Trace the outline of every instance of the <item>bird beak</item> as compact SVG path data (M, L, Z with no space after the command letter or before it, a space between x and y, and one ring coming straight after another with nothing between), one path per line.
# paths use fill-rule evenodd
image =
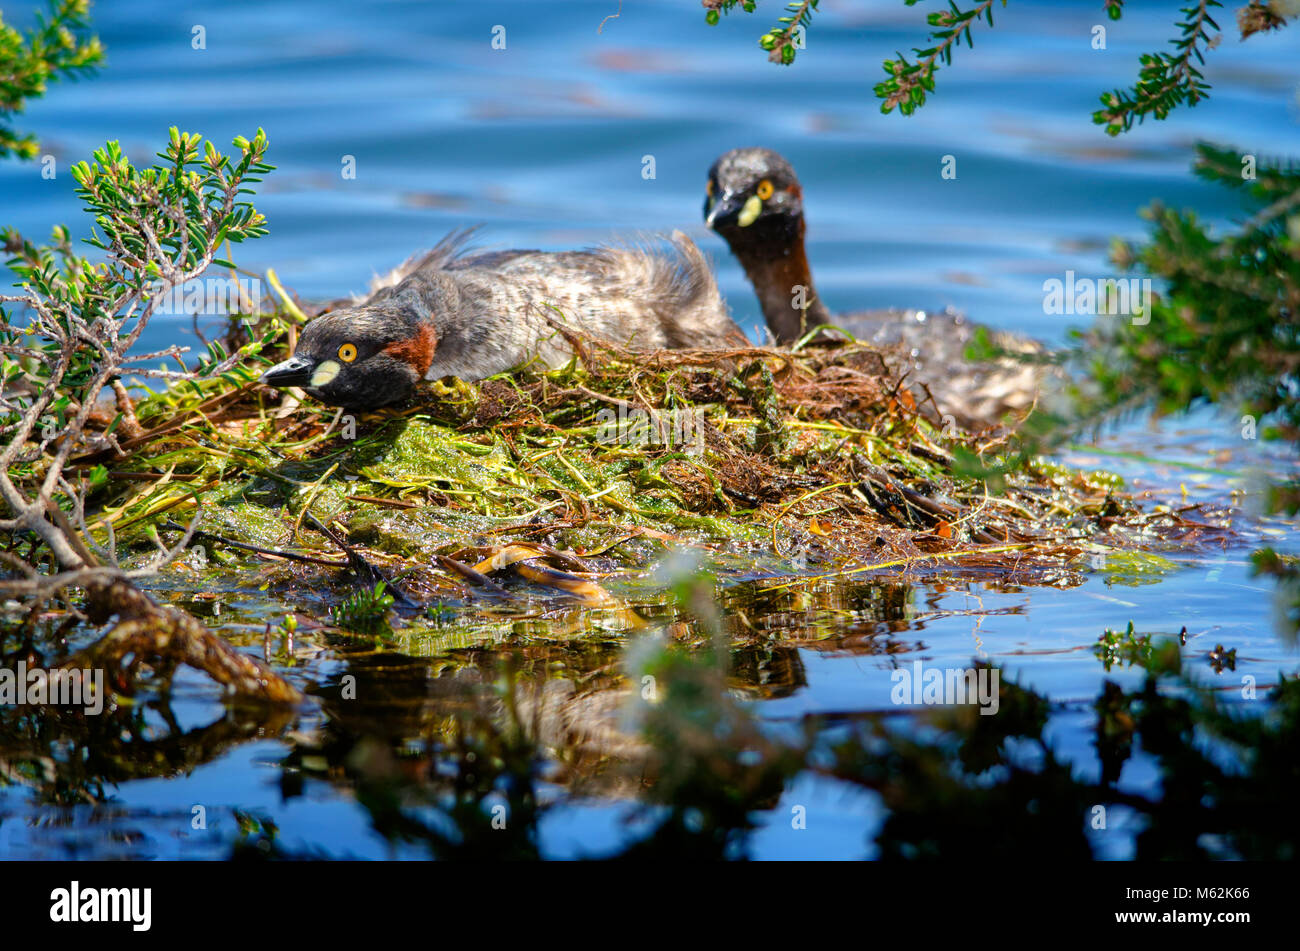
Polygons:
M732 193L725 193L706 206L705 222L707 227L715 231L720 227L730 227L734 226L745 227L753 223L762 209L762 201L753 195L747 200L742 200L739 195Z
M314 360L300 356L295 355L266 371L260 378L261 383L280 388L299 386L307 386L310 382L317 364Z
M734 224L741 208L732 194L724 194L715 198L706 199L705 212L705 224L710 230L715 230L719 227Z

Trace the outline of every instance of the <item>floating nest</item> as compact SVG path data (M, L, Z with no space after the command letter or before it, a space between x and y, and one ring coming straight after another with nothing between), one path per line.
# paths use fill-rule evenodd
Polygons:
M1194 548L1223 537L1227 524L1219 512L1145 505L1110 474L1072 470L1023 452L1016 442L1017 419L977 432L956 427L909 378L900 354L852 340L824 341L795 351L767 348L643 353L573 336L574 361L557 371L524 369L474 384L452 379L427 384L403 405L355 417L295 395L236 380L214 380L148 396L135 407L139 430L119 446L84 453L76 463L97 487L91 531L150 549L201 506L202 563L181 570L208 570L255 560L324 572L346 569L367 585L385 581L398 611L450 599L508 598L517 585L596 605L617 602L606 582L636 576L669 551L694 550L714 574L763 579L769 588L815 581L942 572L1006 582L1069 583L1105 557L1152 558L1161 550Z

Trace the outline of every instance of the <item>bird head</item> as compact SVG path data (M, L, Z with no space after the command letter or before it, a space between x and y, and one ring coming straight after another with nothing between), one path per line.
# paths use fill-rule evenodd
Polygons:
M293 355L264 373L260 382L280 388L297 386L323 402L352 409L368 410L393 403L407 396L430 367L437 344L436 336L428 321L420 319L390 300L360 307L340 309L318 317L306 325Z
M741 148L726 152L716 160L709 171L704 208L705 224L727 241L734 251L756 249L769 243L773 252L784 253L789 242L802 234L803 222L802 191L792 166L779 153L763 148Z

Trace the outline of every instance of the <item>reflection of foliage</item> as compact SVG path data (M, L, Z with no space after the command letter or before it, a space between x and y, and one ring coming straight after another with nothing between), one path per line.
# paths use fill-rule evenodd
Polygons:
M890 812L876 840L883 859L954 858L978 849L982 854L1007 858L1051 857L1058 861L1089 857L1083 821L1087 807L1097 801L1095 791L1074 780L1070 764L1057 760L1043 736L1050 707L1046 699L1001 677L999 713L982 717L976 707L957 707L934 714L933 723L942 731L936 739L921 740L872 721L835 746L831 775L878 792Z
M787 782L800 770L806 751L774 742L763 734L749 708L738 704L727 692L724 671L707 656L690 656L668 651L645 669L663 688L665 696L648 705L643 715L642 734L650 748L645 771L652 781L648 791L650 801L664 805L669 811L649 837L631 848L629 856L660 854L696 858L744 858L747 836L754 827L753 812L773 808Z
M1300 788L1292 754L1300 737L1300 681L1284 680L1260 704L1227 704L1180 674L1176 640L1155 651L1131 628L1102 636L1149 673L1136 690L1106 680L1093 706L1097 767L1060 756L1048 737L1053 706L1044 696L1001 677L997 715L982 716L974 706L938 707L916 718L862 716L853 722L806 719L802 734L766 724L734 694L738 654L720 664L712 651L672 646L657 651L635 669L653 680L648 696L639 678L638 736L619 739L619 765L590 760L578 772L600 769L626 778L646 804L640 815L651 827L605 858L743 858L754 829L789 817L771 814L795 775L808 771L874 792L889 811L874 841L882 858L958 857L978 848L1008 858L1089 857L1105 832L1086 832L1098 806L1106 807L1112 829L1123 812L1136 817L1138 858L1288 858L1299 854L1300 826L1289 810ZM331 689L323 698L330 716L321 734L285 733L292 714L267 710L254 717L226 717L206 729L160 734L143 703L97 716L33 710L0 717L0 775L35 788L43 803L103 802L112 782L184 773L257 736L284 734L296 747L282 767L285 796L301 795L304 776L347 786L368 813L375 830L395 843L412 843L438 858L541 858L541 821L559 799L556 769L574 760L575 719L560 734L541 725L548 714L538 702L567 648L541 654L512 648L505 657L489 651L452 676L438 675L416 660L395 667L394 655L358 657L348 668L361 678L355 701ZM287 852L267 818L240 813L232 855L241 858L328 857ZM600 689L574 698L568 716L616 708L600 698L626 697L627 680L600 674ZM1159 778L1154 794L1136 795L1119 786L1122 770L1135 756L1153 759ZM608 669L607 655L570 667L565 678ZM581 742L615 738L592 728Z
M485 718L474 718L458 722L448 744L442 751L455 770L448 786L433 802L439 809L438 821L423 821L401 808L400 787L382 783L367 784L358 797L370 812L375 829L387 837L424 843L434 857L446 859L538 859L537 824L540 812L536 795L541 752L520 732L503 730Z
M1269 710L1242 714L1180 676L1164 686L1178 686L1175 692L1160 689L1161 676L1151 671L1142 687L1129 693L1107 680L1097 701L1096 747L1102 770L1100 784L1078 780L1069 765L1058 760L1042 736L1048 701L1003 679L1000 714L984 718L970 708L935 714L939 739L922 741L874 726L837 747L833 775L878 791L891 811L877 841L883 857L957 857L992 847L1007 856L1088 857L1091 853L1084 831L1097 806L1120 806L1137 813L1145 827L1137 839L1137 859L1292 859L1300 855L1300 826L1292 804L1300 789L1293 753L1300 739L1300 680L1283 680L1272 693ZM1156 759L1161 778L1159 799L1128 794L1115 788L1122 768L1137 748Z
M0 788L11 785L29 788L36 802L53 805L104 804L118 798L112 787L132 780L181 775L226 756L234 748L253 739L276 735L289 722L290 714L283 709L263 708L256 717L224 713L213 723L187 730L180 728L165 700L106 708L100 715L89 715L75 708L46 707L0 708ZM4 658L2 666L12 666L16 660L11 656Z
M404 781L414 762L409 753L396 753L375 737L362 736L345 743L346 760L357 784L357 800L369 811L374 829L389 840L421 844L437 859L538 859L537 826L541 813L537 794L545 750L520 711L514 671L508 663L504 668L504 717L492 716L493 705L475 697L470 707L454 714L428 743L427 754L438 765L427 770L428 781L415 791Z
M1184 675L1177 637L1156 643L1133 628L1103 632L1096 649L1099 659L1147 669L1146 682L1133 691L1107 680L1093 705L1097 767L1061 757L1049 738L1050 700L1000 677L997 715L983 716L974 705L937 708L907 722L867 715L850 722L809 717L794 735L766 724L734 692L753 687L747 650L728 643L727 620L710 603L711 580L684 566L671 586L682 618L668 627L675 642L646 656L634 647L623 681L605 679L597 691L576 696L558 731L542 729L543 703L558 655L513 650L504 665L490 652L468 691L462 685L430 714L426 703L449 679L414 680L408 694L421 700L410 722L437 725L417 749L409 740L383 741L365 728L290 757L292 763L327 762L312 771L353 782L378 831L395 841L419 842L437 857L540 856L540 821L556 800L539 793L538 783L556 775L545 764L573 763L578 735L616 756L646 804L639 813L651 828L605 858L745 857L751 836L798 774L810 771L878 794L889 812L874 844L882 858L954 857L992 848L1003 857L1089 858L1105 834L1095 824L1100 806L1124 841L1133 829L1140 858L1283 858L1294 853L1300 839L1294 818L1283 815L1299 788L1289 751L1300 736L1300 682L1283 680L1266 703L1228 706ZM638 697L628 707L637 736L616 738L581 716L611 709L610 694L627 697L627 678ZM1138 756L1152 760L1161 780L1150 794L1136 795L1118 786L1125 765ZM332 733L346 720L357 726L399 698L386 692L374 698L372 712L342 704ZM1216 674L1225 666L1232 653L1216 647L1209 657ZM532 681L520 680L515 655L532 671ZM367 682L358 695L370 696L380 684Z
M98 39L83 32L88 26L89 0L50 0L48 17L37 13L37 25L25 37L0 19L0 159L9 155L30 159L38 154L38 144L32 135L16 133L9 125L10 116L22 111L25 100L43 96L49 81L64 77L76 77L92 69L103 60L103 51Z
M888 813L874 843L884 858L953 858L991 849L1004 858L1089 858L1104 831L1086 832L1101 806L1111 815L1106 827L1114 829L1122 812L1136 816L1138 859L1287 858L1300 854L1300 829L1290 804L1300 790L1292 753L1300 737L1300 680L1283 680L1258 710L1226 705L1185 677L1174 649L1136 657L1138 665L1151 661L1145 683L1131 691L1107 680L1093 705L1098 769L1060 758L1047 737L1052 703L1033 691L1001 677L998 714L984 717L975 706L940 707L905 726L874 716L849 724L807 719L802 740L777 739L748 708L731 697L717 663L674 647L658 653L642 669L655 679L657 697L640 708L642 753L626 765L643 790L652 829L606 858L743 858L750 835L799 772L810 771L878 793ZM518 686L507 671L504 716L463 710L426 749L431 759L415 770L409 756L369 738L355 738L329 755L345 765L377 830L395 840L423 843L437 857L538 857L538 824L546 810L537 793L544 761L554 755L510 698ZM1160 777L1156 796L1135 795L1117 786L1124 766L1137 755L1153 758Z
M425 743L428 766L415 766L409 753L397 751L369 736L345 736L325 746L326 755L343 759L377 831L393 840L420 843L437 858L538 858L538 824L544 812L538 790L546 760L589 772L573 777L579 786L605 767L593 749L622 760L609 769L604 781L617 787L646 789L653 831L621 852L621 857L690 856L702 858L743 857L756 812L771 808L790 777L801 768L806 750L767 739L747 705L736 701L728 684L729 667L708 648L690 651L676 646L656 652L635 672L642 702L634 707L641 726L636 737L623 735L608 717L617 711L608 701L620 699L622 678L591 694L569 695L572 701L560 715L549 701L566 694L551 690L556 662L543 654L530 663L527 655L488 658L497 689L458 693L452 713ZM723 638L708 576L684 568L672 589L679 607L695 620L689 624L717 643ZM402 781L414 771L428 778L418 791ZM413 689L422 695L430 688L420 682ZM590 661L566 673L586 680L578 671ZM344 706L348 718L359 714Z
M1149 824L1138 840L1138 858L1187 859L1239 857L1244 859L1293 860L1300 857L1300 824L1293 804L1300 793L1294 753L1300 743L1300 681L1283 679L1270 695L1271 708L1262 714L1241 716L1223 708L1211 692L1191 691L1187 697L1159 693L1155 678L1150 676L1142 689L1129 696L1134 711L1134 731L1144 750L1160 760L1163 800L1142 810Z

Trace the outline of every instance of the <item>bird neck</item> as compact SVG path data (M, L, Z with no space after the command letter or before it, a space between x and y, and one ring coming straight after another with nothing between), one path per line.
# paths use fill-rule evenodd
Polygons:
M418 275L417 306L431 326L437 345L425 374L426 380L451 375L467 380L478 380L510 369L531 359L538 351L538 341L554 335L541 313L544 308L527 306L519 292L497 274L468 270Z
M791 344L817 325L830 322L830 314L816 293L806 253L804 240L805 224L801 217L780 233L764 235L758 233L732 244L732 249L745 271L758 297L766 321L778 343Z

